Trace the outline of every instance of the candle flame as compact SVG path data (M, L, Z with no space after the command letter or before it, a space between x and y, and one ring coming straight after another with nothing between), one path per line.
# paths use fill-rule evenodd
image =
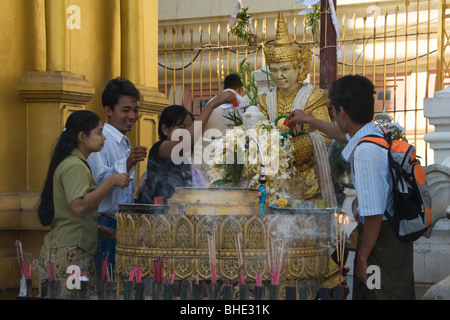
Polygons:
M339 214L339 224L342 224L343 220L343 214Z
M348 224L349 220L349 218L347 215L346 218L344 220L344 224Z

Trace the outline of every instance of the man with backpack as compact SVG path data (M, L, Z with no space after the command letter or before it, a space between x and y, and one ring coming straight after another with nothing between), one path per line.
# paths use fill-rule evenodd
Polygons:
M327 123L307 116L300 111L293 112L289 118L289 123L298 123L305 122L337 140L349 142L342 153L343 158L351 164L352 181L356 190L358 202L358 239L355 258L353 290L353 299L357 300L366 299L397 299L408 300L415 299L415 292L413 266L413 243L400 241L396 233L389 223L387 217L394 215L394 184L391 173L388 157L390 150L373 143L359 143L362 138L368 136L377 136L383 138L384 134L381 128L372 122L374 115L374 86L367 78L356 75L349 75L341 78L334 82L329 94L336 123ZM368 285L368 266L374 266L378 272L380 287Z

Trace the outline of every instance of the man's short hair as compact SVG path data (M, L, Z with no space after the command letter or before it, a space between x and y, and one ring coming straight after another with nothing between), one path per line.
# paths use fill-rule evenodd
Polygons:
M109 81L104 90L102 96L102 101L103 107L108 106L113 110L115 105L117 105L121 96L129 96L133 97L138 101L140 101L140 92L130 80L123 79L123 78L118 77Z
M224 89L231 89L235 90L238 89L243 86L243 85L240 78L238 74L232 73L228 75L227 75L224 80Z
M368 79L359 75L347 75L336 80L333 84L329 94L330 99L337 113L339 110L339 106L343 108L349 116L352 122L360 124L365 124L372 121L374 116L374 84Z

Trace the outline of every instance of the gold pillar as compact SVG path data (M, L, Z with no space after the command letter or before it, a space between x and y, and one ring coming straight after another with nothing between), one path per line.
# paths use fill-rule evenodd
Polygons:
M26 189L18 194L20 210L14 214L15 219L22 230L42 230L36 215L36 206L45 178L48 168L52 150L69 114L76 110L84 109L86 104L90 101L95 91L91 84L81 75L69 72L70 66L69 37L66 25L66 0L35 0L32 5L34 33L33 40L36 51L33 57L33 70L28 72L22 80L19 90L26 103L27 144L26 149Z
M110 74L109 78L114 78L121 74L121 36L120 32L121 22L121 7L120 0L108 0L108 5L106 9L106 13L109 18L108 23L110 27L111 37L111 48L109 52L109 64L111 74Z
M4 249L0 256L0 289L15 288L10 291L16 297L20 274L15 255L14 241L19 239L27 256L38 257L44 236L48 229L41 226L36 213L36 207L48 168L52 149L68 115L74 110L83 109L94 93L94 88L84 76L70 72L71 66L69 31L66 25L68 0L30 0L25 3L21 1L8 1L8 6L2 6L13 17L16 24L26 36L17 40L15 34L4 34L5 39L16 41L24 54L18 55L4 53L1 59L7 58L12 69L16 66L27 66L22 75L22 81L18 89L16 78L10 75L9 81L16 84L15 90L19 90L25 103L11 105L19 109L14 120L19 125L24 125L24 137L17 138L12 135L3 137L6 142L2 150L4 154L17 153L20 148L25 155L25 164L17 164L17 170L25 172L26 182L20 185L20 189L0 193L0 246ZM38 285L38 273L33 272L33 287ZM14 176L18 173L6 167L5 174ZM26 13L16 13L26 6ZM10 144L14 150L7 149ZM6 91L11 90L12 84Z
M87 81L83 75L74 74L70 72L70 60L69 31L66 25L66 18L67 0L45 0L45 7L46 67L46 71L31 71L24 77L20 86L20 91L26 103L27 115L27 185L27 191L37 191L41 190L47 170L52 149L56 140L60 133L69 114L75 110L84 109L86 104L92 97L95 91L91 84ZM35 19L40 27L41 11L37 10ZM37 9L42 5L42 0L35 3ZM35 61L42 61L39 57ZM41 34L35 38L40 39Z
M45 0L45 14L46 34L47 56L47 71L70 71L70 56L68 30L66 26L66 18L67 0Z
M46 70L47 63L46 54L46 37L45 4L45 0L35 0L30 3L30 10L29 12L32 23L32 30L34 31L32 36L31 45L33 55L32 58L32 70L42 71Z
M32 191L36 191L41 190L48 167L52 149L57 138L63 129L65 121L71 112L85 108L86 103L91 99L95 91L89 82L83 76L63 71L30 71L24 78L20 86L20 91L26 103L27 113L28 142L27 147L27 190Z
M446 61L445 56L445 52L448 45L449 45L447 36L446 23L447 20L450 19L450 15L445 12L449 5L446 0L439 0L438 15L438 34L437 39L436 72L436 84L435 90L436 92L440 91L444 89L444 80L449 71L447 67L449 61Z
M142 0L121 0L121 30L122 38L121 36L122 54L121 60L122 66L122 76L133 81L134 82L140 84L144 84L144 78L143 73L144 69L143 30Z
M144 11L151 10L150 12L158 12L158 1L146 1L144 6L143 0L121 0L120 4L121 14L121 76L133 82L140 91L141 95L140 111L141 117L133 130L129 135L129 137L133 145L142 145L150 148L158 138L157 134L158 116L163 109L168 105L169 101L156 87L148 87L145 78L146 62L144 43L144 39L157 39L157 34L158 30L153 25L146 29L144 22ZM137 181L146 169L147 162L146 160L139 163L136 169ZM151 73L151 77L157 76L157 61ZM153 15L153 19L157 20L157 16ZM153 59L149 61L153 64Z

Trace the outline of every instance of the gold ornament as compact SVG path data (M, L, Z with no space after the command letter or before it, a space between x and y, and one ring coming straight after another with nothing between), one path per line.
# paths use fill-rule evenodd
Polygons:
M277 21L276 38L272 44L264 44L264 51L266 58L267 64L285 62L292 62L295 69L299 69L299 74L296 80L300 82L306 79L312 59L312 56L309 45L300 46L293 41L288 31L286 20L281 12L279 12Z

